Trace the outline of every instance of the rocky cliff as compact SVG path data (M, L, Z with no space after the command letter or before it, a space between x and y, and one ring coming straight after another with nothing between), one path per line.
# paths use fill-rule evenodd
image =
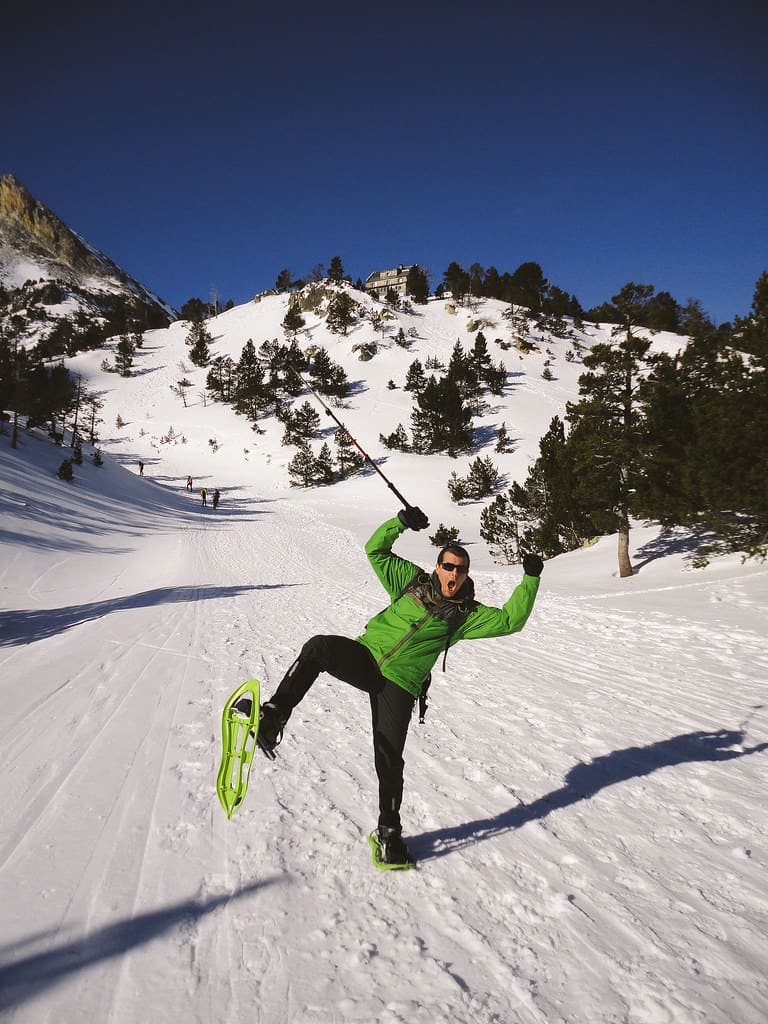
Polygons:
M53 280L61 284L92 292L124 293L127 298L135 299L161 310L167 319L172 318L172 310L107 257L91 246L42 203L35 199L12 174L0 175L0 283L18 288L29 278Z

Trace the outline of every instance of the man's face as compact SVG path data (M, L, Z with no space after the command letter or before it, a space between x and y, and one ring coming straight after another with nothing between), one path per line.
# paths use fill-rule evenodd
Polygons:
M463 556L450 552L446 552L436 566L436 572L441 588L441 592L444 597L451 597L455 596L466 580L468 569L467 561Z

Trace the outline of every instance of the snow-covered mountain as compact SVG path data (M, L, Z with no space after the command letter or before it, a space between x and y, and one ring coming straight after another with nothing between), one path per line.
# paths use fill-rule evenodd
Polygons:
M270 694L308 636L318 632L356 635L387 598L361 551L366 537L399 506L382 480L371 471L327 487L291 488L281 426L266 418L257 434L245 419L204 397L205 371L189 364L185 322L147 333L129 379L101 369L110 352L81 353L67 362L104 404L100 434L105 466L93 466L89 447L71 485L55 476L64 452L41 437L22 434L18 449L0 432L0 772L0 1009L12 1024L150 1021L431 1024L763 1024L768 1016L768 903L765 892L768 822L765 800L768 570L728 557L694 572L684 561L691 538L638 524L631 535L635 577L619 579L613 538L547 562L532 619L517 636L457 645L435 677L426 725L413 725L406 750L405 828L420 869L398 876L373 870L365 837L376 817L368 707L360 694L324 676L292 717L277 762L257 761L247 802L229 823L215 798L221 706L239 681L256 676ZM399 489L436 524L457 525L470 551L478 597L501 604L520 579L520 568L495 565L479 535L479 503L453 505L445 483L476 454L490 454L508 480L521 479L550 420L574 394L580 366L572 340L540 336L529 354L515 350L500 304L486 301L472 311L435 301L389 322L383 336L364 318L344 337L329 333L322 311L307 314L300 345L324 345L354 385L340 417ZM410 397L401 386L413 358L446 360L458 338L466 347L474 337L479 319L492 351L510 370L507 389L476 422L477 451L458 459L385 451L377 439L409 421ZM266 296L208 321L215 354L238 356L245 342L279 338L288 296ZM430 567L429 531L402 536L397 551ZM502 421L517 446L508 456L493 453L493 439ZM221 489L221 508L201 507L200 486ZM352 346L375 340L379 351L364 363ZM393 341L400 326L416 334L408 350ZM586 346L605 334L590 324L579 337ZM190 378L185 405L176 385Z
M28 342L35 342L60 319L75 320L79 312L89 318L114 316L121 309L127 317L138 316L155 325L173 320L174 311L164 302L82 238L34 196L11 174L0 175L0 283L10 295L7 319L13 318L13 334Z
M316 306L304 313L306 323L296 338L303 351L323 346L348 375L351 396L335 414L411 504L431 506L433 520L458 527L462 536L487 563L489 556L479 536L480 502L452 504L446 487L452 471L465 476L469 463L479 455L490 457L501 473L500 486L523 480L553 416L564 415L566 402L577 397L582 354L596 342L610 338L610 326L585 325L583 331L572 327L562 339L532 324L525 353L515 346L515 332L503 315L509 305L495 300L480 300L467 307L434 298L427 305L396 312L379 328L369 319L382 305L352 287L326 285ZM274 416L259 420L259 434L247 420L204 394L208 367L195 367L189 360L189 323L179 320L166 329L147 332L144 345L137 353L133 376L126 380L103 370L104 350L81 354L67 363L104 402L103 450L142 461L162 476L193 477L229 488L252 482L258 487L279 492L291 490L293 499L330 509L357 507L369 491L379 492L383 509L393 504L389 492L366 474L303 494L290 487L287 465L297 448L281 446L284 429ZM486 395L485 412L476 418L474 450L457 458L386 450L379 439L402 425L410 437L413 396L403 388L409 367L416 358L425 366L433 359L446 367L457 340L467 352L482 329L494 364L503 363L509 375L502 396ZM210 357L227 356L237 362L247 341L285 340L281 325L292 296L267 294L205 322L213 338ZM358 318L345 336L330 331L325 315L332 288L344 288L358 305ZM685 341L676 335L660 334L654 337L654 347L673 352ZM508 454L495 453L495 443L503 423L513 446ZM322 434L314 443L315 455L337 426L324 415ZM181 378L191 382L184 399L172 395ZM409 340L406 348L395 341L400 331ZM372 359L361 359L361 352L377 349ZM294 404L314 399L305 392Z

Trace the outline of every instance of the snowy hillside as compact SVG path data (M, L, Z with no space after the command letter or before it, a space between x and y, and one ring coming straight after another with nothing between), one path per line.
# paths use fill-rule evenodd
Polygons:
M129 380L100 370L104 352L82 354L70 363L105 400L101 469L87 457L70 485L55 478L63 451L25 434L17 450L0 434L0 763L5 797L0 816L0 1012L13 1024L196 1022L200 1024L368 1022L415 1024L762 1024L768 1018L765 771L768 754L768 567L731 558L694 572L684 562L689 538L639 526L631 534L635 577L618 579L614 538L546 563L537 604L525 631L513 637L458 645L435 677L428 721L413 725L406 749L405 829L420 869L405 873L375 871L364 838L377 819L368 706L359 693L324 676L294 714L275 763L259 759L245 806L228 823L215 797L221 705L237 683L255 675L269 695L307 637L324 631L355 636L386 599L361 550L370 532L398 509L392 494L373 472L307 492L289 486L280 425L265 420L262 436L225 407L200 400L206 373L189 365L183 323L147 335ZM575 393L580 364L565 361L568 342L551 339L526 357L494 346L509 331L483 327L492 353L516 376L480 424L488 438L503 420L518 449L497 457L491 445L459 460L385 452L377 437L409 423L410 397L401 384L413 358L448 358L457 337L470 346L465 314L433 304L401 322L419 333L409 352L392 343L363 365L351 350L371 325L339 338L310 316L300 344L323 344L347 372L355 394L339 415L405 495L438 522L458 525L471 552L477 593L487 604L501 604L520 579L520 568L494 565L479 535L479 504L453 506L445 482L476 454L490 454L509 480L522 477L550 420ZM244 341L280 338L285 296L233 309L210 323L215 353L238 358ZM425 533L404 535L396 550L428 567L435 556ZM191 381L187 409L173 393L182 362ZM222 490L220 510L200 506L199 486ZM499 318L501 305L486 302L474 317ZM545 358L552 358L553 382L541 379Z
M611 327L589 325L563 339L533 329L529 338L535 349L524 355L510 346L511 328L501 314L509 305L495 300L480 301L472 310L434 299L409 314L399 312L382 334L363 318L344 336L330 332L322 315L305 314L306 324L296 337L301 349L322 345L347 374L353 396L335 413L409 501L428 510L436 527L439 521L460 527L462 540L472 546L473 562L492 563L478 532L481 502L458 506L452 503L446 486L452 470L463 476L476 455L489 456L501 471L503 485L523 479L553 416L564 415L566 401L577 397L577 380L583 369L580 358L565 359L575 340L587 350L594 342L609 340ZM287 465L297 448L280 446L284 428L273 416L259 422L264 434L255 434L246 418L236 416L228 406L202 400L208 369L195 367L189 360L188 323L180 320L166 329L146 332L144 347L137 351L133 377L126 381L101 369L104 350L81 354L67 362L73 371L82 373L89 388L104 398L103 450L147 463L147 472L158 480L171 480L191 474L200 485L228 489L252 485L259 491L290 491L292 499L324 513L358 516L367 502L374 504L365 531L393 506L391 494L367 474L305 493L290 487ZM391 434L401 422L410 437L413 397L403 386L409 366L417 358L424 364L432 357L447 365L457 340L467 353L474 344L480 324L495 365L503 361L509 376L503 397L487 396L487 413L475 419L477 448L458 459L385 450L378 436ZM230 356L236 363L246 341L285 340L281 324L288 307L289 295L269 295L206 321L214 340L210 356ZM505 456L494 453L497 431L504 422L515 450ZM659 350L676 351L682 342L678 335L656 334L653 343ZM171 391L183 376L193 383L187 393L188 408ZM379 350L372 360L362 363L354 349L374 341ZM323 439L330 440L337 425L323 416L323 437L313 444L316 455ZM382 307L360 292L348 291L366 309ZM408 349L393 340L400 327L410 339ZM541 377L547 363L554 377L548 381Z

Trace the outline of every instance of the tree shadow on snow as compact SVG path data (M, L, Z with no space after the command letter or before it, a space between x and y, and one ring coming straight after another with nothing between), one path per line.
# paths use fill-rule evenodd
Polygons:
M636 573L646 565L657 559L676 554L690 555L696 552L707 538L713 535L705 530L694 530L681 527L664 529L654 540L650 541L638 548L633 560Z
M30 643L57 635L79 624L101 618L114 612L143 607L232 597L253 590L265 590L301 585L297 584L264 584L260 585L221 586L191 586L159 588L113 599L57 608L10 611L0 614L0 648L17 646Z
M29 954L9 962L8 955L44 941L52 933L40 934L1 949L0 954L5 962L0 962L0 1009L6 1010L24 1003L28 999L65 980L68 976L124 954L173 930L194 925L202 918L228 903L249 896L279 881L276 877L246 885L238 890L203 900L190 900L115 923L45 951Z
M586 763L578 763L568 773L562 787L528 804L522 803L492 818L481 819L409 837L408 842L418 860L436 859L475 843L518 828L532 821L544 819L553 812L590 798L600 791L612 785L647 775L661 768L695 762L715 762L735 759L768 749L768 741L749 748L730 749L743 742L744 730L697 731L673 737L644 747L633 747L615 751Z

